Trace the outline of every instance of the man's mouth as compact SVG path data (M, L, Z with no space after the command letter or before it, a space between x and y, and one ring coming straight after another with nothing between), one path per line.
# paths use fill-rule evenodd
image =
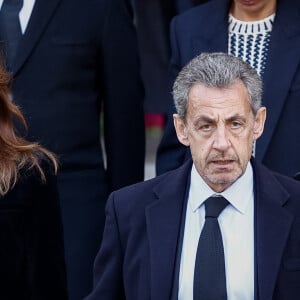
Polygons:
M229 159L223 159L219 160L214 160L210 162L214 164L214 165L223 166L227 166L235 162L235 160Z

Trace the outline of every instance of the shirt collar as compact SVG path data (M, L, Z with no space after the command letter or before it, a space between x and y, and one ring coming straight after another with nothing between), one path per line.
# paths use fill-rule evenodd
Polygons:
M210 188L199 174L196 169L194 163L191 170L191 178L189 196L189 200L193 211L195 212L204 202L209 197L217 195L221 195L227 199L233 207L241 213L244 214L246 211L250 201L251 201L253 192L253 170L250 162L248 162L246 170L242 176L237 180L231 186L221 193L217 193Z

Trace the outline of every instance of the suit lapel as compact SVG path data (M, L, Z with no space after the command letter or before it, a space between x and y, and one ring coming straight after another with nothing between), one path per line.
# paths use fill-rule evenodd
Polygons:
M254 164L255 181L256 191L255 189L256 201L256 254L257 280L258 284L257 288L259 299L267 300L271 300L276 282L277 275L281 264L282 256L288 237L293 217L283 206L288 201L289 195L287 192L272 175L266 173L265 169Z
M221 0L219 1L212 1L211 3L207 3L210 5L209 11L212 12L207 14L207 19L203 20L198 19L198 23L195 27L195 37L192 41L192 46L193 56L196 56L204 52L228 52L228 21L229 1L225 0ZM204 26L206 30L201 30L201 35L198 34L198 28L203 28ZM210 24L209 26L206 24Z
M228 50L228 39L226 35L226 39L224 35L225 34L220 33L220 31L219 31L214 34L214 38L212 38L212 36L207 37L207 38L203 36L195 38L192 42L193 48L193 57L205 52L225 52L225 54ZM220 30L222 30L223 26L220 26Z
M55 10L58 5L62 0L52 0L50 1L36 0L30 19L25 32L20 42L19 48L17 52L16 58L12 66L12 71L15 75L22 66L34 48L41 36L52 16Z
M268 116L266 121L264 133L257 143L256 157L262 161L265 154L279 119L289 92L294 75L298 67L300 59L300 29L298 24L300 24L299 11L293 5L293 1L278 1L278 7L274 25L271 35L271 39L267 59L266 69L263 75L263 80L264 84L263 91L263 105L270 108L267 112Z
M180 232L181 220L183 213L183 207L189 174L191 167L191 163L189 162L179 169L180 171L176 172L174 176L170 176L162 183L155 187L154 192L159 200L153 205L149 206L146 210L147 229L150 247L151 281L151 299L158 300L170 299L171 295L174 275L178 239Z

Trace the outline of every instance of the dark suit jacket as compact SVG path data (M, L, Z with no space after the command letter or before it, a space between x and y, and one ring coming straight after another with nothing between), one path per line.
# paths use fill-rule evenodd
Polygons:
M141 72L143 79L145 90L145 111L148 113L166 113L168 107L166 98L168 83L167 74L170 55L169 30L171 19L176 15L194 6L209 0L132 0L134 3L136 24L141 62Z
M22 170L18 181L14 188L4 196L0 197L0 299L7 300L51 300L55 299L60 300L67 300L67 288L64 257L63 234L56 182L56 178L48 170L44 168L46 175L46 184L41 182L38 172L34 170L26 171Z
M130 300L139 299L166 300L171 299L173 284L178 285L175 272L176 258L181 249L177 250L179 240L182 215L186 212L183 208L186 197L187 182L191 168L191 162L187 162L179 168L149 181L127 187L113 193L108 200L106 223L102 245L95 262L94 269L94 290L86 300L117 300L125 299ZM266 300L294 300L300 294L300 184L296 180L273 173L257 162L252 161L254 171L255 201L255 233L256 278L255 289L259 296L255 299Z
M271 35L267 59L267 64L262 78L264 91L263 96L263 103L267 108L267 119L263 136L258 141L256 147L256 158L272 169L290 176L300 171L300 138L299 114L300 109L300 1L290 1L278 0L276 16ZM170 82L172 83L180 70L190 59L203 52L228 52L228 20L229 0L213 0L192 9L174 19L171 29L171 43L172 55L170 71ZM184 147L179 144L174 130L172 116L174 109L173 101L170 95L169 100L170 113L162 141L158 150L157 161L157 170L158 174L177 167L182 164L189 154Z
M60 171L58 177L58 184L62 208L69 287L71 288L70 299L80 299L89 292L92 285L92 266L102 235L104 220L104 206L109 191L142 180L144 176L144 133L143 90L140 82L136 40L132 19L122 0L54 0L48 1L36 0L26 31L20 43L16 59L11 67L14 76L13 83L14 100L21 108L29 125L28 138L39 142L57 154L60 160ZM100 144L100 112L101 108L104 115L103 127L105 150L105 156ZM104 155L107 160L107 169L104 168Z

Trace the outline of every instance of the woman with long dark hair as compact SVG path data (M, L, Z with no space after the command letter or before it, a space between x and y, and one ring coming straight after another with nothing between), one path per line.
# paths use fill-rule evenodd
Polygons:
M63 300L67 298L63 240L63 234L57 189L55 176L58 166L55 155L39 145L28 141L17 134L14 125L16 121L26 128L26 122L19 108L9 99L9 86L11 78L1 65L0 68L0 299L11 300L18 299L29 300Z

